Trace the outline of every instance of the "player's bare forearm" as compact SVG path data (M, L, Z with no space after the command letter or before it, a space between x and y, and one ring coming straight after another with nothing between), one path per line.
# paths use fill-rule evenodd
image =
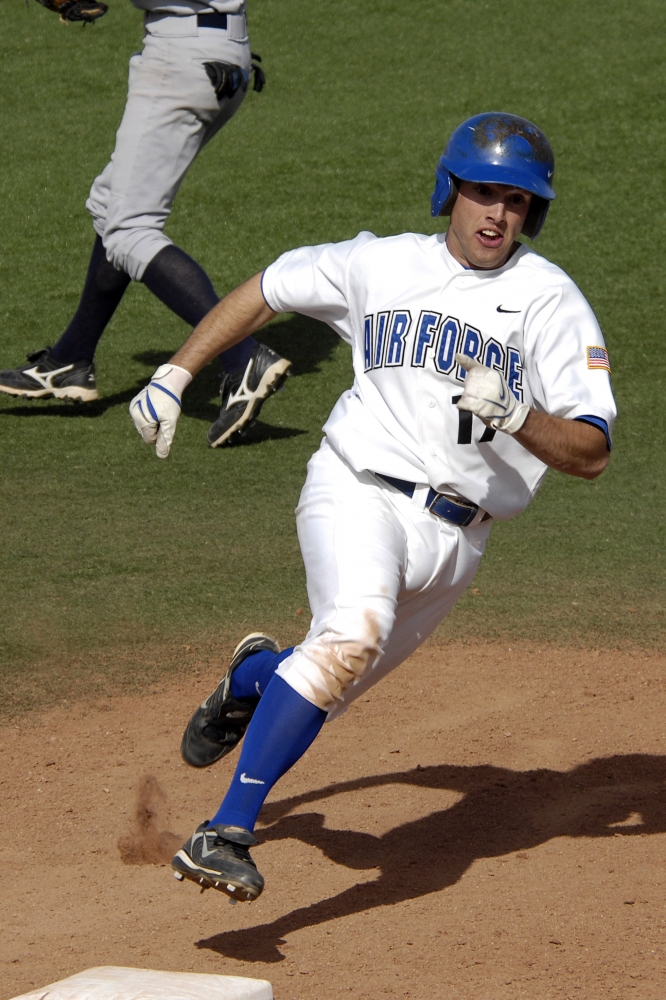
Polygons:
M609 454L605 434L598 428L582 421L559 418L531 409L523 427L514 435L516 440L530 452L550 467L567 474L587 479L594 479L602 473L608 464Z
M186 342L170 360L171 363L187 370L194 376L220 353L238 343L255 332L277 314L267 304L261 292L261 272L232 291L215 306L195 328Z

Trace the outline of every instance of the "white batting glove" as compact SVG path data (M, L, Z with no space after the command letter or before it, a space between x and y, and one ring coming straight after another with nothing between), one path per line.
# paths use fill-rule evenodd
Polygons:
M456 362L467 371L463 394L455 405L461 410L470 411L480 417L487 426L513 435L523 427L529 413L529 406L520 402L509 388L502 372L487 367L476 360L457 352L455 358Z
M176 425L181 413L181 394L192 379L192 375L184 369L174 365L167 364L159 367L154 374L150 382L130 403L129 410L135 426L146 444L155 445L156 455L160 458L167 458L175 433Z

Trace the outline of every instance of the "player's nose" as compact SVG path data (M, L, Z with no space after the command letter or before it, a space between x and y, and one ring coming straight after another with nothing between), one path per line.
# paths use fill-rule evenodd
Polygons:
M496 203L487 207L487 217L495 223L501 223L506 221L506 206L503 199L499 199Z

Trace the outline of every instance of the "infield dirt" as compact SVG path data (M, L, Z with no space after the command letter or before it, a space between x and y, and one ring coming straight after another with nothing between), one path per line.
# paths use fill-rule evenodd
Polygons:
M254 976L271 980L277 1000L332 1000L343 996L465 1000L623 998L663 1000L666 912L664 859L666 852L666 656L652 652L568 650L521 645L441 645L429 644L321 734L312 749L275 789L264 812L255 855L267 888L256 904L231 907L222 895L175 882L166 863L171 852L218 803L236 761L234 756L205 771L192 771L179 761L180 733L191 711L219 679L222 663L140 697L119 696L26 716L2 729L0 786L2 794L0 1000L99 964Z

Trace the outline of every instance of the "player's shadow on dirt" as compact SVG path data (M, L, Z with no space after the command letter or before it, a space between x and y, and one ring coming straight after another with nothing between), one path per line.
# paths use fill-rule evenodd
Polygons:
M366 871L366 880L334 896L255 927L221 933L197 942L197 946L245 961L282 961L278 946L291 932L363 911L427 895L455 884L476 859L501 857L533 848L555 837L603 837L643 835L666 832L666 756L636 755L596 759L565 772L544 769L522 772L487 765L464 767L441 765L341 783L265 806L261 819L273 824L260 832L261 841L293 838L320 849L331 860L350 869ZM338 794L375 789L396 783L457 792L464 796L453 806L397 827L382 835L324 828L322 815L316 812L287 815L291 810ZM637 812L643 822L630 819ZM291 880L294 873L284 872L283 876Z

